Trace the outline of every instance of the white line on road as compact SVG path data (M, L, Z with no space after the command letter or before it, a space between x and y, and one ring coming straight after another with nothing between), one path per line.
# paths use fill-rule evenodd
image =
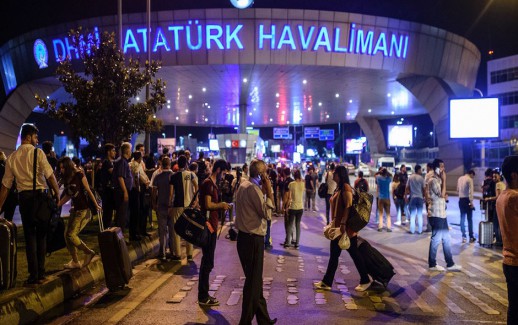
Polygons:
M413 288L409 285L407 281L397 280L396 281L399 286L403 288L405 292L422 311L426 313L433 313L433 309L426 303L422 297L417 294Z
M433 285L429 285L426 290L430 292L434 295L444 304L454 313L459 314L463 314L466 312L465 311L461 309L461 308L448 298L444 291L440 291Z
M301 220L301 225L304 230L306 230L310 228L302 221Z
M510 306L509 305L507 299L501 296L497 293L493 291L492 291L478 282L474 282L472 283L471 283L474 287L483 293L497 301L506 307Z
M488 305L469 292L467 291L462 287L454 283L450 283L446 282L446 284L460 294L470 302L474 304L478 307L484 312L489 315L498 315L501 313L500 312L492 308Z
M480 272L484 273L494 279L499 279L500 277L492 272L489 271L483 267L478 265L474 263L469 262L468 264L473 267L480 271Z
M396 273L403 276L407 276L411 274L408 272L400 266L398 262L392 258L388 257L386 257L389 262L393 265L395 270L396 270Z

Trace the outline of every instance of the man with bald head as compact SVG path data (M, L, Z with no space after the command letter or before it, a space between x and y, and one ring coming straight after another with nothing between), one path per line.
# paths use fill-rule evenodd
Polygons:
M236 193L236 216L235 225L239 231L237 239L237 249L241 264L246 278L243 290L242 314L239 324L251 324L255 315L258 324L274 324L278 319L270 319L262 288L264 248L264 239L267 229L267 221L271 219L272 210L275 210L274 197L270 180L267 173L267 165L261 160L253 160L250 165L250 175L249 180L243 180Z

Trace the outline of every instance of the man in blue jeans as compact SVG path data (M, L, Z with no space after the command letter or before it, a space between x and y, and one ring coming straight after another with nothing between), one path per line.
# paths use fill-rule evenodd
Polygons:
M410 219L410 233L413 234L415 233L415 229L416 219L417 217L418 229L418 234L421 234L423 230L423 218L422 214L424 201L425 188L425 184L424 179L421 174L422 167L419 165L415 165L415 173L410 176L407 182L405 193L405 198L407 205L409 209Z
M433 175L430 175L427 184L428 197L430 201L430 205L429 207L430 213L428 221L432 228L432 233L429 251L428 263L429 263L429 271L445 271L444 267L437 264L436 257L439 244L442 242L447 269L449 271L460 271L461 266L455 264L453 260L450 245L450 237L448 225L446 217L446 201L442 189L442 179L441 174L444 170L444 162L439 159L435 159L432 164L433 171Z

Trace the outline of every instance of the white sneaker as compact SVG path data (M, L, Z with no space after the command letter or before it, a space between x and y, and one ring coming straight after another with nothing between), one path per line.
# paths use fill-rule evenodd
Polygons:
M394 221L394 225L399 226L401 226L401 222L400 221L396 221L395 223Z
M445 269L444 267L440 265L436 265L435 267L429 267L429 271L437 271L441 272L446 270Z
M371 285L374 282L372 281L369 282L365 284L360 284L354 288L356 289L355 290L359 292L363 292L367 290Z
M462 268L462 266L460 265L455 264L449 267L447 267L447 270L453 272L460 272Z
M64 263L64 268L67 269L72 269L81 268L81 264L78 262L74 262L72 259L69 263L65 264Z

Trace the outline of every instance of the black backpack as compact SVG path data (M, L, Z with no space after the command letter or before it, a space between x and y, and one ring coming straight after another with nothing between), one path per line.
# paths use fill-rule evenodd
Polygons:
M407 185L401 182L400 183L395 190L395 191L394 195L398 198L400 199L404 198L405 194L406 186Z
M368 192L368 184L366 180L367 179L362 178L357 184L355 188L356 189L361 192Z

